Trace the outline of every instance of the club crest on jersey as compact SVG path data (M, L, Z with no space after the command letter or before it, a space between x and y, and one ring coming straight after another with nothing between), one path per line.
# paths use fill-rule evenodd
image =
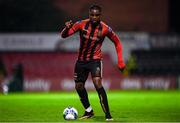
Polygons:
M97 33L97 37L100 38L102 37L102 31L98 31Z

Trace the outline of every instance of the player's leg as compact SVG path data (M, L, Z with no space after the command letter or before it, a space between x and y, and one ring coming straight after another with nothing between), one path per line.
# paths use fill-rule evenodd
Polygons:
M101 61L97 61L94 63L93 64L91 68L93 69L91 70L92 78L93 82L97 92L98 92L99 100L100 98L100 103L105 114L106 121L107 120L113 120L111 115L110 112L109 108L108 101L107 97L106 92L102 84L102 63Z
M75 84L75 88L80 98L81 102L83 105L85 109L85 112L83 116L79 118L82 119L86 119L92 117L94 114L91 106L90 105L88 97L88 94L85 88L85 81L86 81L88 77L88 73L90 73L84 68L84 64L82 63L77 62L75 68L74 76Z
M93 82L97 92L98 92L99 100L100 98L100 103L105 114L105 117L107 121L112 120L113 120L111 115L110 112L109 108L108 101L105 89L104 88L102 85L102 79L99 77L93 77L92 80L93 78Z

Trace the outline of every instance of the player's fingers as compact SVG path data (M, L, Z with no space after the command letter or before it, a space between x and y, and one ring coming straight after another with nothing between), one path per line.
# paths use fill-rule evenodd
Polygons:
M65 25L68 29L70 27L70 23L68 22L66 22Z
M71 19L70 22L69 20L71 27L73 24L72 20Z
M68 21L65 23L65 25L68 29L69 28L73 25L72 20Z

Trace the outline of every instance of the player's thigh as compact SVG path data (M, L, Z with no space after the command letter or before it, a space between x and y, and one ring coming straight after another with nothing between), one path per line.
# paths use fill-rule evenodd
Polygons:
M75 68L74 71L74 81L77 83L82 82L80 83L85 83L85 81L86 81L88 77L89 71L88 72L84 66L86 66L84 64L80 62L76 62Z
M97 61L92 62L90 66L90 70L92 78L97 77L103 78L102 77L102 61L99 60Z

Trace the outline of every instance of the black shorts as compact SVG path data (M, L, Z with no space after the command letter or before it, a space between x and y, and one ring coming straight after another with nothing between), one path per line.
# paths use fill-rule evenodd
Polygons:
M102 77L102 61L100 60L94 60L92 61L77 61L75 66L74 73L74 78L75 82L81 82L85 83L85 82L87 79L90 71L92 77Z

